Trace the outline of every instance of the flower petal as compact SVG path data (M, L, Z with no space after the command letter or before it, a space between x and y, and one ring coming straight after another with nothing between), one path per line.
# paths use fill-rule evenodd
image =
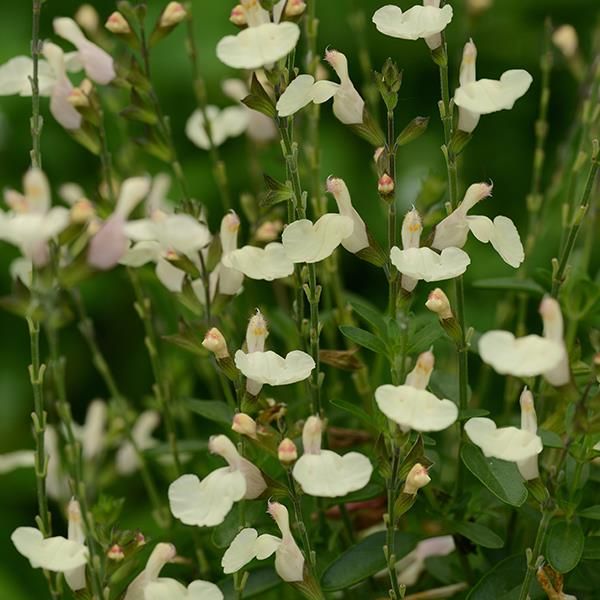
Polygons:
M154 241L142 241L129 248L124 256L119 261L120 264L136 268L140 267L150 262L155 262L160 258L161 252L160 245Z
M516 101L526 93L530 86L533 79L527 71L520 69L506 71L499 80L482 79L460 87L455 92L454 101L456 105L478 114L487 114L506 109L511 109Z
M416 5L404 12L396 5L387 5L377 10L374 14L372 20L378 30L385 35L397 38L411 40L429 37L435 34L442 32L452 19L453 11L451 5L446 5L442 8Z
M284 358L272 351L246 353L239 349L235 355L235 363L237 367L247 378L262 384L266 384L274 386L285 385L298 382L307 379L315 367L315 362L311 356L302 351L292 351Z
M8 453L0 454L0 475L8 473L20 468L30 468L34 466L35 462L35 455L33 450L22 450Z
M294 114L313 101L313 88L315 81L313 76L307 74L303 74L296 77L289 85L279 99L276 106L279 117L286 117Z
M282 244L274 242L269 244L263 249L251 246L245 246L239 249L233 251L223 258L223 264L227 267L235 269L251 279L271 281L290 276L294 270L293 262L289 259Z
M246 491L246 480L240 471L232 470L228 467L222 467L212 472L201 481L194 475L188 474L180 477L170 485L168 493L170 508L173 515L183 523L187 525L206 526L216 526L223 522L235 502L242 499Z
M440 400L433 394L425 390L421 390L408 385L395 386L391 385L384 385L376 388L375 395L376 403L381 411L389 418L406 430L411 429L424 432L429 431L440 431L448 427L455 422L458 416L457 406L449 400L445 399Z
M329 450L321 450L319 454L305 454L298 459L293 469L293 477L299 483L306 494L321 497L339 497L363 488L369 482L373 468L368 458L360 453L350 452L342 456Z
M225 574L229 574L237 572L256 557L256 543L259 536L255 528L244 528L235 537L226 551L222 558L221 565Z
M295 23L285 22L280 24L268 23L254 27L249 27L234 36L227 36L220 40L216 50L219 60L228 66L241 69L258 69L269 65L288 55L297 44L300 34L300 29Z
M288 257L295 263L313 263L318 262L330 256L333 252L342 242L346 238L352 235L354 227L352 219L342 215L330 213L322 216L314 224L306 219L297 220L286 227L282 235L282 242Z
M529 335L518 339L509 331L492 330L487 332L480 337L479 344L479 353L483 361L491 366L500 374L508 374L519 377L531 377L539 375L553 369L560 363L564 356L564 349L560 343L534 335Z
M485 456L515 462L520 461L537 456L543 449L541 438L532 432L522 430L515 427L509 427L497 428L495 423L489 418L474 418L467 421L465 425L465 430L472 442L481 448Z
M188 586L186 600L223 600L224 596L218 586L211 582L199 580L194 581Z
M464 273L470 263L470 258L463 250L453 247L444 248L439 255L428 247L410 248L403 250L393 246L390 254L392 263L402 274L415 279L429 282L450 279L458 276Z

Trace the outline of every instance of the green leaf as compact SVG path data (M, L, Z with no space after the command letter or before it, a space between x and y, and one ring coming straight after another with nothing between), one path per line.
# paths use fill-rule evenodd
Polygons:
M416 355L428 350L433 344L437 340L444 335L444 331L440 326L437 319L428 323L414 332L410 337L407 349L407 353Z
M505 559L498 563L481 578L471 590L466 600L517 600L526 570L526 560L523 552ZM529 590L529 600L541 600L547 597L534 579Z
M464 444L461 453L461 458L471 473L476 476L485 487L502 501L513 506L520 506L526 501L528 493L521 476L515 464L493 458L484 457L481 451L472 444Z
M350 402L345 401L340 399L333 399L329 401L332 405L342 409L350 413L367 425L372 428L376 428L376 424L374 419L363 409L359 406Z
M353 299L348 302L356 314L357 314L379 332L382 333L386 331L386 323L383 316L374 308L365 302L357 299Z
M552 526L549 531L546 543L546 558L552 567L561 573L569 572L575 568L581 559L583 553L585 538L584 534L580 526L576 522L559 521Z
M185 404L188 409L198 414L207 419L229 427L232 422L234 414L232 410L228 405L221 401L186 399Z
M364 580L385 568L386 564L383 548L386 542L386 532L380 531L369 536L343 553L326 568L321 580L324 591L333 591L345 589ZM418 538L413 534L397 532L395 536L394 554L399 558L404 556L414 549Z
M491 413L484 409L477 409L466 409L459 411L458 420L467 420L473 418L481 417L485 417Z
M495 533L490 529L485 526L478 523L465 521L454 523L452 526L453 530L478 545L487 548L497 549L504 547L504 541Z
M365 330L350 326L340 326L339 328L342 334L353 342L378 354L387 355L388 353L385 343L380 338Z
M588 519L596 520L600 520L600 505L596 505L580 510L576 513L581 517Z
M542 297L546 292L544 288L531 279L503 278L490 278L476 281L471 284L473 288L501 291L510 291L524 293L540 297Z
M259 568L250 572L243 593L238 597L234 589L233 580L231 577L223 581L218 584L226 600L233 600L239 598L246 599L260 596L280 585L283 582L272 567Z
M211 537L211 541L218 549L227 549L240 530L240 519L238 506L236 509L230 511L223 522L212 530Z
M324 501L327 506L331 506L356 502L363 502L381 496L385 493L385 489L382 484L371 482L360 490L350 493L345 496L336 498L325 498Z
M538 435L540 436L545 447L563 449L564 445L559 435L554 432L542 429L538 429Z
M426 132L429 121L429 117L419 117L421 116L415 118L401 131L396 140L396 146L403 146L415 140Z
M582 558L585 560L600 560L600 535L596 536L588 537L585 542Z
M290 200L293 196L293 191L288 183L285 184L278 181L266 174L263 174L263 176L267 190L266 194L261 202L261 206L266 207L270 207L276 204Z
M250 89L250 94L243 99L242 103L252 109L262 113L271 118L274 118L278 115L273 101L264 89L255 74L253 74Z

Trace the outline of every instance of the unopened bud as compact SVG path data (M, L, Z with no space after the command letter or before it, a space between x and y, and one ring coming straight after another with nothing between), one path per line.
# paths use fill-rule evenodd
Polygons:
M257 439L257 425L255 421L248 415L244 413L238 413L234 416L231 429L237 433L247 436L253 439Z
M144 535L140 532L137 532L135 538L136 545L139 547L144 546L146 543L146 539Z
M181 3L177 2L170 2L162 13L159 24L160 28L170 28L182 22L187 16L187 12Z
M451 308L449 300L445 293L439 288L435 288L429 295L425 305L427 309L436 314L437 314L441 321L453 318L453 314Z
M89 4L84 4L80 6L75 15L75 21L89 34L93 34L98 30L99 24L99 16L94 7Z
M83 90L75 86L70 92L67 98L69 103L76 108L84 108L89 107L90 104L88 96L85 94Z
M393 179L385 172L378 181L378 190L380 194L386 196L392 194L395 188L395 184Z
M256 240L260 242L272 242L278 238L283 228L283 223L278 220L274 221L267 221L261 224L256 231L255 236Z
M293 462L297 460L298 455L296 446L292 440L288 438L284 438L280 443L278 447L278 458L280 462L284 464L288 464Z
M116 11L110 15L105 24L105 28L112 33L119 35L131 33L131 29L128 22L120 12Z
M226 341L219 329L215 328L211 328L206 334L202 344L202 346L215 355L216 358L220 360L229 357L229 353Z
M117 543L108 550L107 555L109 559L117 562L122 561L125 557L123 550Z
M425 467L421 463L416 463L409 472L402 493L414 495L418 492L418 490L426 486L431 480Z
M306 8L306 3L302 0L288 0L285 9L285 13L284 13L286 17L295 17L301 15L305 12Z
M72 223L79 224L86 223L92 219L95 215L95 209L92 203L87 198L82 198L73 204L70 211L70 219Z
M229 20L233 24L237 26L242 27L247 25L247 21L246 12L244 8L240 3L232 9Z
M572 25L566 24L557 28L552 35L552 41L557 48L561 51L566 58L572 58L576 54L578 47L578 37L575 29Z

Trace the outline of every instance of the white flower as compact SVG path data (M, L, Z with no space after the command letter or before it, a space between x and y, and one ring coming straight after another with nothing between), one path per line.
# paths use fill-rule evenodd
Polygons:
M322 216L314 223L306 219L297 220L287 226L282 235L282 244L289 259L295 263L315 263L328 258L341 243L352 235L354 230L353 220L349 217L338 214L329 213Z
M266 23L253 27L249 27L243 30L236 35L230 35L221 39L216 50L218 59L229 67L243 69L258 69L264 67L268 68L274 63L288 55L295 47L300 36L300 29L295 23L285 22L279 24L271 23Z
M334 114L339 121L345 125L362 124L363 120L365 103L352 82L349 75L347 57L342 53L335 50L327 50L325 58L335 71L340 80L340 84L333 98L333 110Z
M542 452L543 448L541 438L534 433L514 427L497 428L495 423L491 419L478 417L470 419L465 423L465 431L473 443L480 447L485 457L492 457L516 463L535 457Z
M172 544L164 543L160 543L156 545L148 559L145 569L134 579L128 587L125 595L124 600L147 600L153 596L146 595L148 590L153 584L163 584L169 587L172 592L179 593L183 587L176 580L168 578L160 578L159 575L163 567L174 559L176 555L176 549ZM155 596L155 598L160 598L160 596Z
M150 190L146 198L144 205L146 216L151 217L157 211L167 214L174 213L172 203L168 200L167 195L171 186L171 178L169 174L162 172L153 177Z
M332 451L321 449L322 421L318 416L311 416L306 420L303 430L303 439L304 453L297 461L292 471L294 479L299 483L306 494L321 497L339 497L363 488L369 482L372 472L372 465L367 457L357 452L350 452L342 456Z
M181 584L175 580L171 579L160 578L157 580L149 583L145 588L143 600L223 600L224 596L218 586L211 582L199 580L194 581L186 588Z
M453 317L452 309L448 297L440 288L436 288L430 293L426 302L425 303L426 308L432 312L438 315L439 319L443 321L444 320L452 319Z
M532 377L544 374L557 368L564 357L564 349L560 343L535 335L529 335L518 339L509 331L493 330L487 332L480 337L479 344L479 353L483 361L491 366L500 374L521 377Z
M470 263L470 257L459 248L451 247L445 248L439 255L428 247L412 248L403 251L394 246L390 254L392 264L397 268L400 273L416 280L424 280L428 282L439 281L453 278L463 274Z
M250 279L271 281L287 277L291 275L294 271L294 264L288 257L282 244L273 241L264 248L265 249L252 246L245 246L239 249L233 251L223 258L223 265L241 272Z
M168 491L170 508L173 515L187 525L206 526L214 526L222 523L236 501L257 498L264 492L267 486L259 469L239 454L234 444L224 434L210 438L209 449L212 453L220 455L227 461L229 466L216 469L200 481L196 475L188 474L182 476L171 484Z
M533 394L525 387L520 396L521 420L521 430L537 435L537 417L535 409ZM521 474L525 480L532 480L539 477L538 459L536 455L517 462L517 466Z
M69 225L69 211L63 207L50 207L50 188L46 177L40 169L32 168L26 174L23 181L24 195L9 190L5 195L7 203L13 207L13 211L6 213L0 212L0 239L18 247L23 255L37 266L44 266L49 259L48 242L55 237Z
M120 260L120 264L138 267L150 262L156 262L156 275L166 288L174 292L181 292L185 273L169 263L168 258L179 255L185 255L193 261L195 253L209 244L211 237L208 228L189 215L183 214L166 214L156 209L149 218L131 221L124 224L124 231L126 236L135 243Z
M120 475L127 476L132 474L139 469L140 465L137 451L143 451L151 448L157 445L158 441L151 435L158 426L160 422L160 414L156 411L152 410L148 410L141 413L136 420L132 428L131 433L135 445L129 440L124 442L119 448L116 455L116 467L117 471Z
M265 343L268 334L268 330L266 321L258 308L256 314L251 317L248 324L246 332L246 349L248 353L264 353ZM250 395L257 396L260 392L263 385L262 381L257 381L247 377L246 385L246 389Z
M485 183L477 183L471 185L467 190L463 200L455 210L438 224L435 231L432 247L439 250L452 246L462 248L466 242L470 230L480 242L491 244L505 262L514 268L518 268L524 259L524 250L518 231L510 218L502 216L495 217L493 221L486 216L469 216L468 211L484 198L491 196L493 186Z
M249 122L249 116L247 111L242 106L231 106L224 109L220 109L212 105L206 106L206 115L209 122L212 142L215 147L219 146L224 143L227 139L239 136L247 129ZM195 145L204 150L209 150L211 146L210 141L205 126L204 112L198 108L190 117L186 124L186 135Z
M418 543L415 549L401 559L396 565L399 583L408 586L415 585L420 576L426 568L426 559L430 557L439 556L446 556L455 550L454 538L450 535L442 536L425 539Z
M243 284L244 274L240 271L230 267L225 264L225 260L231 253L237 249L237 241L240 224L240 220L238 216L234 211L231 211L222 218L220 229L220 237L222 252L218 273L218 286L220 294L231 295L236 295L241 289Z
M19 450L10 452L0 455L0 475L6 474L20 468L33 468L35 464L35 453L30 450Z
M440 46L441 42L440 34L452 20L453 10L447 3L443 8L439 8L440 0L424 0L425 6L416 5L404 12L396 5L387 5L377 10L374 14L372 20L379 32L391 37L410 40L424 39L432 50Z
M258 111L251 109L240 102L248 96L250 92L245 82L239 79L227 79L222 82L222 89L225 95L240 104L240 108L247 113L247 124L246 133L250 139L256 142L266 142L278 138L278 132L274 120L268 116Z
M71 499L68 506L68 540L85 547L85 535L82 526L80 505L75 499ZM85 564L65 572L65 579L70 589L76 591L86 587L86 581Z
M421 218L417 210L414 208L408 212L403 220L401 231L401 235L403 250L407 250L411 248L419 249L420 245L420 238L423 228ZM416 287L418 280L407 275L403 274L401 278L401 284L402 288L410 292Z
M511 109L516 101L526 93L532 82L532 77L527 71L520 69L505 71L499 80L484 79L476 80L476 68L475 64L477 53L476 45L470 40L464 48L460 74L460 87L455 90L454 102L459 108L459 118L458 129L470 133L474 130L478 123L480 115Z
M440 400L433 394L426 390L434 365L434 355L430 352L425 352L419 356L415 368L407 376L404 385L397 386L387 385L379 386L375 392L375 400L380 410L390 419L398 424L403 431L413 430L422 432L431 431L440 431L448 427L455 422L458 416L457 406L449 400L445 399Z
M110 83L116 76L112 57L108 53L98 46L87 39L77 24L73 19L64 17L54 19L53 24L54 30L56 34L72 43L77 49L78 53L78 57L84 68L88 77L97 83L104 85Z
M100 455L104 449L106 444L106 430L108 411L107 405L104 401L96 399L91 402L87 408L85 421L82 427L74 423L74 432L81 445L83 458L88 461L91 461Z
M286 507L282 504L269 502L268 511L276 522L282 534L281 538L267 534L259 535L254 528L243 529L234 539L222 559L222 566L225 574L235 573L255 558L263 560L275 553L275 570L284 581L295 582L303 580L304 564L304 558L292 535L289 524L289 514Z
M31 96L32 92L30 77L33 75L33 60L27 56L16 56L0 66L0 96L9 95ZM38 84L40 96L49 96L56 81L56 76L50 64L43 59L38 61Z
M315 363L312 357L304 352L297 350L291 352L284 358L272 351L246 353L239 349L235 355L235 365L247 378L259 383L274 386L288 385L307 379L315 367Z
M370 246L366 225L360 215L353 206L350 194L347 186L344 180L337 178L329 177L327 180L327 191L333 195L336 201L338 208L340 214L350 218L353 223L353 230L351 235L343 239L341 243L344 248L349 252L356 253Z
M279 99L276 106L279 117L286 117L294 114L310 103L321 104L332 98L336 93L341 85L328 81L315 81L313 76L306 74L301 74L296 77L288 86Z
M257 425L255 420L244 412L239 412L234 415L232 423L231 429L241 435L251 437L249 438L257 440Z
M122 185L115 210L94 236L90 243L88 253L88 263L95 268L102 270L107 270L115 266L127 252L129 245L129 241L125 231L125 223L130 214L141 201L150 191L151 181L149 177L135 177L125 180Z
M557 366L543 373L546 380L553 386L558 387L568 384L570 380L569 358L564 341L564 329L562 313L558 301L548 296L543 299L540 305L539 311L543 321L544 327L544 338L554 342L562 347L563 351L562 357Z
M59 536L44 538L42 534L38 529L29 527L19 527L11 534L11 539L18 552L28 559L33 568L41 568L49 571L65 573L72 571L86 565L88 558L88 549L81 543Z

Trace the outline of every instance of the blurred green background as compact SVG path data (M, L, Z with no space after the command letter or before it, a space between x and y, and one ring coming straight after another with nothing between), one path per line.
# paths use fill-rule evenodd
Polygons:
M578 31L583 54L588 55L599 9L598 0L495 0L493 7L479 16L467 16L464 0L454 1L455 17L448 31L452 88L456 83L462 45L471 36L479 50L478 76L496 78L508 68L525 68L535 77L531 89L513 110L483 117L462 161L461 174L464 184L491 179L494 183L494 196L480 211L487 214L506 214L519 225L525 224L525 199L530 187L534 124L540 93L539 59L543 46L544 19L549 15L554 24L571 23ZM347 22L352 5L366 14L366 42L375 69L390 55L404 71L399 107L400 125L418 115L433 117L426 135L400 151L398 193L401 214L415 201L423 180L430 175L446 177L440 148L442 136L437 110L439 83L437 70L424 43L395 40L379 35L369 19L382 0L319 0L319 52L330 46L348 55L355 84L363 84L357 58L357 37ZM142 397L150 391L151 379L139 324L132 307L133 300L123 273L117 272L98 276L84 287L85 300L96 323L100 341L126 394L140 407ZM157 47L152 56L154 82L166 115L170 115L180 156L194 195L209 207L209 221L215 228L222 215L207 153L196 148L183 134L186 119L195 108L190 79L190 68L185 49L185 32L183 26ZM29 416L32 404L26 368L29 360L27 330L23 320L0 311L0 452L32 447ZM36 510L32 471L22 471L0 479L0 597L4 600L23 600L46 595L41 574L32 575L29 567L7 538L16 525L30 525ZM346 180L358 209L380 240L384 240L385 225L371 166L372 149L347 131L332 117L329 105L322 109L322 179L331 173ZM76 181L93 195L99 172L97 159L70 139L48 113L48 101L41 101L45 120L42 142L44 167L55 189L63 182ZM221 93L220 80L237 75L215 59L215 45L223 35L234 32L228 18L233 2L194 0L195 25L202 73L206 80L210 101L223 107L232 103ZM3 96L0 100L0 182L3 187L18 187L29 162L29 99ZM556 151L573 121L579 90L563 59L557 54L551 84L549 150L544 186L556 168ZM82 421L88 401L105 393L74 325L65 332L65 351L69 359L68 386L77 421ZM16 55L28 53L31 24L30 2L5 0L0 5L0 64ZM230 140L221 148L235 195L254 190L246 140ZM381 274L344 255L343 266L350 289L383 306L386 289ZM467 315L477 330L487 329L494 321L495 307L488 294L467 289ZM468 274L468 281L482 277L510 275L511 270L488 247L479 248ZM42 37L52 37L52 17L74 14L80 4L73 0L48 0L42 14ZM275 177L284 177L277 143L259 153L262 169ZM546 230L534 264L547 266L558 245L557 231ZM0 248L0 294L8 294L11 284L7 267L17 253L4 245ZM134 156L137 171L155 173L165 168L140 152ZM143 489L135 477L124 491L132 504L145 502ZM103 22L115 7L112 0L92 1ZM151 21L167 2L148 1ZM120 139L114 126L110 130L113 154L118 155ZM137 508L130 507L127 520L133 527ZM168 319L163 325L166 332L174 328ZM412 3L403 1L399 3L405 9Z

